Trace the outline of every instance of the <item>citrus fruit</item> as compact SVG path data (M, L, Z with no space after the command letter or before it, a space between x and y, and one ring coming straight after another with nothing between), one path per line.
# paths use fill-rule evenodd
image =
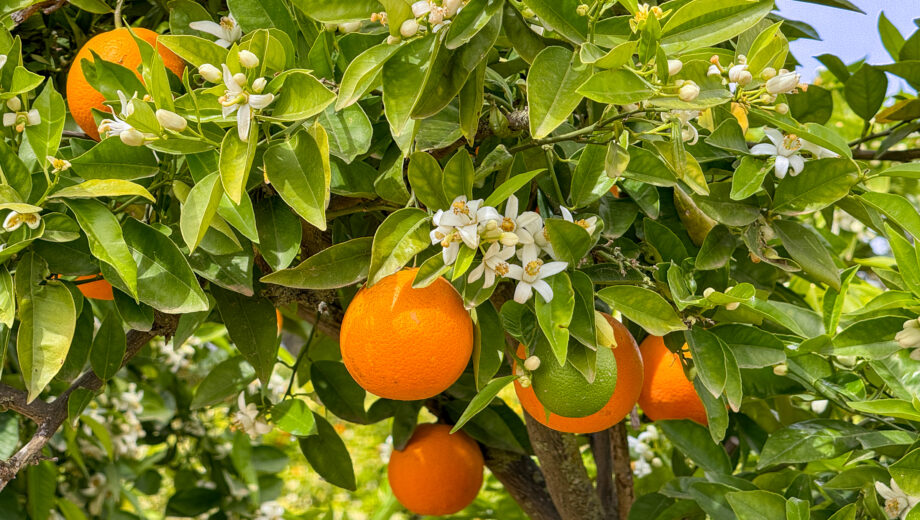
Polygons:
M86 134L98 141L100 137L92 113L92 108L111 113L111 109L103 104L105 97L88 83L82 69L82 59L93 61L92 50L103 59L121 65L137 73L140 79L140 73L136 71L142 60L138 46L127 28L121 28L101 33L88 40L75 56L67 77L66 94L69 109L75 121ZM184 64L178 56L164 46L156 43L158 34L148 29L138 27L130 29L137 36L155 47L167 68L180 77L184 69ZM129 99L133 93L125 92Z
M568 358L565 364L560 366L548 342L541 334L533 352L541 361L539 367L531 373L532 389L538 400L549 411L561 416L570 418L585 417L598 412L607 404L613 395L616 383L617 365L612 349L598 349L596 360L595 377L593 382L588 382Z
M618 186L614 185L610 188L609 192L616 198L620 198L620 192Z
M392 491L402 505L416 514L437 516L453 514L468 506L476 497L482 484L484 460L477 443L462 431L450 435L451 426L440 424L424 424L418 426L404 449L392 451L388 465L388 477Z
M283 327L283 316L280 310L276 308L276 315L277 327L278 335L281 335Z
M672 419L689 419L701 424L707 425L707 417L703 404L692 383L686 377L678 354L671 352L665 345L662 337L650 335L643 340L640 346L645 368L643 389L639 397L638 403L645 415L653 421ZM689 351L685 356L690 357Z
M87 299L106 300L114 300L112 284L104 280L98 280L92 282L77 284L78 289ZM87 275L78 277L76 281L91 279L95 278L99 275Z
M366 390L378 396L396 400L417 400L431 397L445 390L459 378L469 361L473 345L473 324L460 295L446 279L441 276L425 288L412 288L417 269L405 269L384 278L374 285L360 290L349 305L341 324L340 343L343 360L352 377Z
M617 366L617 378L614 392L607 404L599 411L584 417L570 418L550 413L548 417L544 407L537 398L531 387L524 388L515 380L515 391L524 410L535 420L552 429L563 432L584 434L598 432L612 427L624 418L634 407L641 391L644 372L642 358L635 340L623 324L606 314L604 316L613 328L616 345L613 350ZM517 356L523 359L525 350L523 346L519 346Z

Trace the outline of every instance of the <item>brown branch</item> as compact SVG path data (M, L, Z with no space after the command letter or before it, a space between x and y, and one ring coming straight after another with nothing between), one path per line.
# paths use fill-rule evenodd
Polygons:
M485 462L492 473L500 482L529 518L536 520L562 520L549 494L542 471L531 458L513 452L487 447L483 447Z
M618 500L618 512L620 520L626 520L635 498L628 446L626 424L625 419L609 430L615 478L616 492Z
M853 153L853 159L866 160L894 161L896 162L909 162L920 158L920 149L909 149L907 150L889 150L879 155L876 150L855 150Z
M64 6L69 0L47 0L35 4L13 13L11 16L12 21L17 25L23 22L41 9L44 14L50 14Z
M597 470L596 488L606 518L615 518L617 507L617 499L613 479L613 464L610 432L605 430L590 435L590 444Z
M525 413L525 422L534 452L545 470L546 486L562 520L604 520L604 515L599 498L589 478L582 460L577 437L572 434L564 434L547 428Z

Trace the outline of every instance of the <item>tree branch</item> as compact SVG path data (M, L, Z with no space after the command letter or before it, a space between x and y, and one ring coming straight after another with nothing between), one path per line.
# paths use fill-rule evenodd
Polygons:
M630 509L635 499L632 472L630 461L625 419L609 430L612 452L618 508L619 519L624 520L628 518Z
M11 16L12 21L17 25L23 22L39 10L43 10L43 14L50 14L64 6L69 0L47 0L35 4L13 13Z
M916 159L920 159L920 149L909 149L907 150L890 150L878 155L878 152L874 150L855 150L853 153L853 159L868 160L893 161L898 162L910 162Z
M617 499L613 479L613 465L611 439L610 431L604 431L590 434L590 444L597 470L596 489L606 518L615 518L617 507Z
M486 465L494 475L502 484L528 517L534 520L562 520L548 492L543 473L530 457L526 457L509 451L492 448L485 446L483 450Z

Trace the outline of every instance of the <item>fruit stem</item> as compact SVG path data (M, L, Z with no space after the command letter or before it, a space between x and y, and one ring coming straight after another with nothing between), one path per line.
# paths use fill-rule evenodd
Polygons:
M122 18L121 14L124 0L118 0L115 7L114 14L114 24L117 30L123 28Z

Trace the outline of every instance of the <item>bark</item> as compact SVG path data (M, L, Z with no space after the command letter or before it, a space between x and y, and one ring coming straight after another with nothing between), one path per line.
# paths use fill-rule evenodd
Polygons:
M543 473L530 457L523 456L509 451L485 447L484 451L485 463L493 474L502 484L528 517L534 520L562 520L548 492Z
M613 479L613 465L611 439L610 432L606 430L590 435L591 449L594 457L597 470L596 489L606 518L612 519L616 518L617 502Z
M604 515L599 498L588 476L582 460L577 438L574 434L563 434L545 427L524 413L526 424L531 443L544 471L546 486L562 520L604 520Z
M635 500L632 471L629 454L627 437L626 422L622 421L609 430L610 437L615 478L616 493L618 500L618 520L627 520L632 505Z

